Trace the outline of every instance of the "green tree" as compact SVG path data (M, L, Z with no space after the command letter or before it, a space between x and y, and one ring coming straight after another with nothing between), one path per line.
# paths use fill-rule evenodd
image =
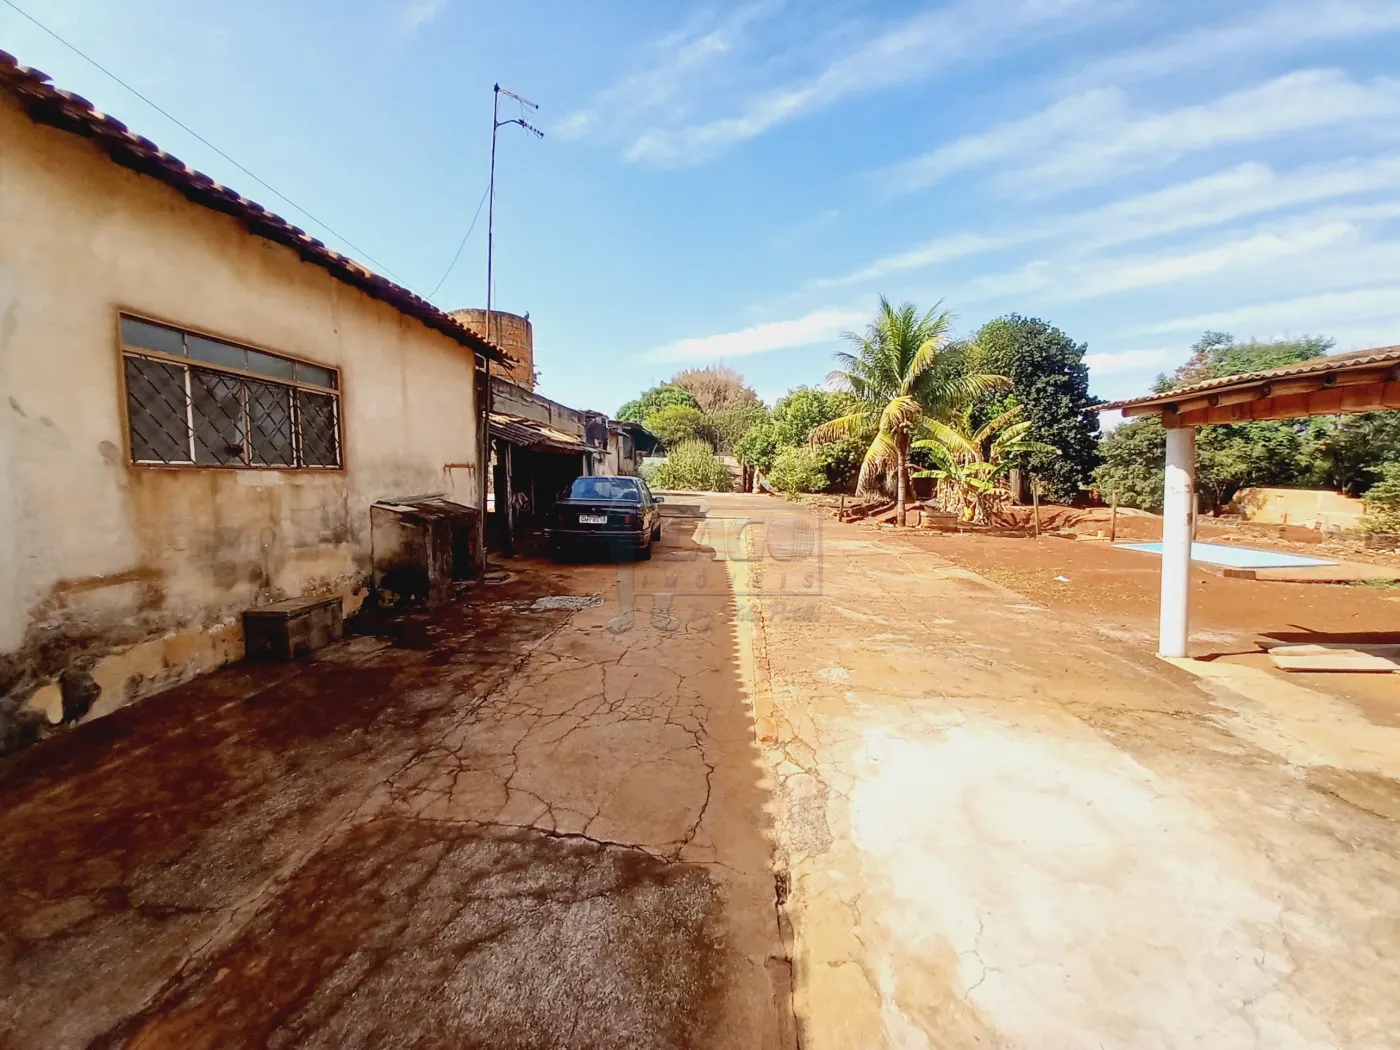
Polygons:
M749 428L734 447L735 455L746 465L755 467L766 474L771 473L778 455L783 449L807 446L812 429L849 413L856 405L851 395L803 386L792 390L778 402L766 419ZM861 434L817 446L814 452L826 475L827 488L848 486L855 474L865 447L860 440Z
M1296 429L1260 422L1203 427L1198 430L1196 484L1200 507L1209 509L1228 503L1241 487L1290 483L1302 472L1302 437ZM1106 498L1117 497L1122 504L1156 512L1162 509L1165 457L1165 430L1157 416L1147 416L1119 426L1099 443L1103 462L1095 473L1095 482Z
M1381 478L1386 464L1400 461L1400 410L1319 418L1308 421L1306 457L1308 461L1307 483L1334 488L1349 496L1364 493Z
M663 489L726 492L732 488L732 480L728 469L708 444L702 441L685 441L671 450L665 463L659 464L649 482Z
M1314 359L1328 353L1335 344L1332 339L1319 336L1304 336L1297 339L1290 339L1237 343L1233 334L1207 330L1190 349L1188 359L1172 375L1160 374L1154 386L1154 392L1165 392L1201 381L1267 370Z
M1160 513L1163 504L1165 459L1165 430L1156 416L1145 416L1120 425L1101 440L1099 450L1102 461L1094 474L1095 484L1106 498L1116 498L1124 505Z
M1007 384L1006 377L964 372L956 355L944 355L952 316L936 306L921 316L912 302L895 308L882 295L877 316L862 335L847 333L857 352L836 354L840 366L828 375L829 384L852 395L854 403L851 413L814 428L809 439L817 444L873 432L860 467L858 491L868 491L892 481L896 496L898 526L906 525L909 451L913 440L927 435L926 422L944 419L988 391Z
M823 491L827 485L827 477L823 462L815 449L805 446L786 446L779 451L768 475L769 482L789 499L794 499L798 493Z
M1366 515L1363 520L1363 528L1370 532L1400 532L1400 461L1383 464L1380 470L1380 480L1372 486L1365 496Z
M707 413L710 424L716 436L718 451L735 452L738 444L743 437L751 428L764 422L769 416L768 410L760 401L733 404Z
M719 437L709 416L694 407L678 404L670 404L653 413L646 418L643 424L668 450L685 442L700 440L707 444L713 451L719 443Z
M694 396L684 389L667 384L662 384L648 389L636 399L628 402L619 408L616 419L644 424L647 417L670 405L678 405L698 409L699 406Z
M1198 432L1197 451L1197 488L1202 508L1217 508L1229 503L1240 489L1253 486L1294 484L1306 470L1303 435L1299 427L1269 421L1201 427Z
M985 323L965 352L978 371L1006 375L1010 380L1010 393L983 399L976 416L984 422L1019 404L1029 425L1027 440L1051 450L1027 453L1025 463L1053 498L1069 503L1090 480L1099 461L1100 426L1096 398L1089 393L1088 369L1083 360L1087 348L1043 320L1014 314Z

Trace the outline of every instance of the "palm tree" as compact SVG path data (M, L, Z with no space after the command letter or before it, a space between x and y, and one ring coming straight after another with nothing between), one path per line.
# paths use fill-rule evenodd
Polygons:
M963 373L952 365L946 352L952 320L950 312L939 312L940 302L922 316L911 302L895 308L882 295L876 318L867 326L865 334L846 333L846 338L855 345L855 353L840 352L834 356L840 366L828 375L828 384L855 396L858 405L852 413L812 429L810 441L817 444L852 436L872 435L860 469L857 492L869 492L894 474L898 526L906 525L909 450L914 439L931 436L930 424L944 420L983 392L1010 383L1004 376Z
M1057 454L1058 450L1050 445L1026 438L1032 422L1021 419L1021 405L1014 405L981 427L974 430L971 408L963 410L952 424L931 420L927 427L930 437L913 442L912 447L926 451L936 465L935 469L916 472L913 476L937 478L952 506L946 508L958 512L963 520L983 524L990 523L991 513L1009 495L1000 482L1025 455L1032 453Z

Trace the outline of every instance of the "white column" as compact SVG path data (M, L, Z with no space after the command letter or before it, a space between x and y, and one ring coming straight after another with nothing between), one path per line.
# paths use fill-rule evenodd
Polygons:
M1190 591L1190 557L1195 494L1196 432L1194 427L1176 427L1166 429L1166 453L1159 645L1160 656L1183 657L1188 656Z

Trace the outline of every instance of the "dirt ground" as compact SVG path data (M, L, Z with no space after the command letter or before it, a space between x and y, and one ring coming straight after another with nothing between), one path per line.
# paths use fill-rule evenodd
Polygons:
M1231 578L1198 566L1192 570L1192 656L1253 667L1302 683L1310 682L1362 706L1370 717L1389 725L1400 725L1400 674L1306 674L1275 672L1260 643L1339 641L1400 642L1400 587L1287 583ZM1106 636L1120 638L1151 652L1155 650L1160 590L1160 557L1113 547L1106 543L1047 536L1038 539L969 534L913 533L907 541L919 548L948 559L1053 609L1073 611Z
M900 533L826 521L821 532L823 594L816 604L760 595L757 725L777 791L779 861L792 888L783 908L791 933L802 1045L810 1050L880 1047L1166 1048L1391 1048L1400 1025L1400 833L1400 728L1318 692L1189 674L1154 657L1138 631L1153 559L1072 540L1006 541ZM1254 590L1250 623L1352 623L1351 610L1319 595L1316 614L1261 601ZM1101 629L1093 614L1107 594L1122 605L1119 628ZM1252 603L1231 587L1210 615L1229 618ZM961 559L1019 586L1020 594L955 563Z
M91 1047L369 1047L781 1047L791 1045L790 981L777 926L766 805L727 578L686 523L672 524L655 562L637 565L510 562L518 576L424 615L360 626L363 633L299 663L233 666L57 736L0 765L0 1047L10 1050ZM661 602L646 594L648 574L685 571L689 596Z

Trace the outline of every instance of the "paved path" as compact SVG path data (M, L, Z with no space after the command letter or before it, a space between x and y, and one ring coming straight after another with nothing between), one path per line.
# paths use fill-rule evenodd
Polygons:
M677 522L656 562L639 566L522 564L518 580L331 648L309 664L236 666L79 727L0 766L0 1044L8 1050L119 1046L181 1050L203 1047L761 1048L791 1046L791 996L777 919L766 803L724 568ZM667 573L684 574L690 595L657 602L645 592ZM630 616L617 596L637 592Z
M822 601L769 597L758 602L759 728L778 794L780 865L791 874L786 905L804 1050L923 1048L1394 1047L1400 1039L1400 803L1397 730L1291 696L1281 709L1191 676L882 532L826 522L822 530ZM755 586L750 573L737 566L740 590Z

